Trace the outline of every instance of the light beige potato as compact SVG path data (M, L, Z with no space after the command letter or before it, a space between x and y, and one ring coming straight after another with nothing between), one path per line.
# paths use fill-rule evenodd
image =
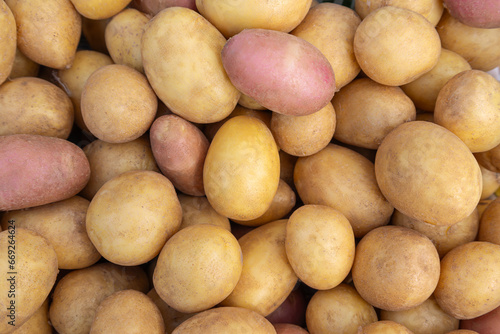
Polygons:
M296 156L308 156L318 152L327 146L333 138L336 127L336 113L331 103L329 103L318 111L308 115L302 116L294 116L281 114L274 112L272 114L270 127L277 144L281 149L289 154Z
M377 314L373 306L366 302L359 294L352 285L342 283L332 289L316 291L308 303L306 311L306 322L308 330L310 334L317 334L331 332L335 332L349 334L357 334L358 327L377 321Z
M417 79L401 87L405 94L411 98L417 108L424 111L433 112L439 92L448 81L450 79L458 73L471 69L470 65L463 57L456 53L446 49L442 49L438 62L430 71L424 74Z
M0 41L0 84L2 84L9 76L12 70L16 58L17 42L17 35L15 18L11 10L3 0L0 4L0 35L4 37Z
M445 10L443 2L443 0L433 0L433 4L430 12L426 18L429 20L434 27L438 24Z
M92 73L87 80L84 86L81 97L81 110L83 119L87 127L92 134L101 140L112 143L122 143L136 139L146 133L153 122L157 111L158 100L146 77L139 72L125 65L114 64L101 67Z
M335 109L337 120L337 124L335 129L334 138L341 142L359 147L373 149L377 149L384 137L392 130L402 123L415 120L416 116L416 109L414 104L410 98L404 93L400 87L387 86L378 83L368 78L360 78L352 81L333 97L332 104Z
M270 206L278 188L280 170L278 149L270 130L263 122L253 117L245 116L237 116L227 121L219 130L212 141L207 153L203 171L204 189L209 202L218 213L231 219L242 220L249 220L257 218L264 214Z
M36 63L27 57L16 47L16 51L14 61L9 77L11 79L22 77L37 77L40 67L40 65Z
M380 320L389 320L403 325L416 334L441 333L443 334L459 328L459 320L449 315L442 310L437 303L433 295L421 304L407 310L399 311L392 311L380 310Z
M148 138L143 136L131 141L124 143L108 143L98 139L85 146L83 149L90 165L90 179L80 194L89 200L91 200L100 188L108 181L114 177L128 171L137 170L147 170L160 172L156 162Z
M445 10L436 28L440 38L443 48L453 51L459 54L468 61L473 69L488 71L492 70L500 65L500 28L492 29L475 28L461 23L453 17Z
M485 241L500 245L500 197L497 197L491 202L486 206L481 217L479 225L479 230L477 238L478 241Z
M361 20L354 10L348 7L332 3L322 3L311 8L301 23L290 33L306 40L318 48L326 57L334 70L336 87L337 91L353 80L360 73L360 67L354 54L353 43L355 32Z
M282 219L255 228L238 239L243 255L243 266L240 278L232 293L219 305L226 306L244 307L262 315L267 316L280 306L292 291L298 280L287 258L285 247L286 227L287 219Z
M0 233L0 256L3 260L1 266L2 279L0 285L0 289L4 292L0 298L1 309L0 314L3 319L0 323L0 333L10 333L23 324L40 308L47 298L56 281L58 272L57 261L57 256L51 244L42 236L36 232L9 224L8 228Z
M0 86L0 117L2 121L0 124L0 135L19 134L34 134L67 139L72 129L74 120L74 109L70 99L66 93L60 88L48 81L34 77L23 77L10 80Z
M81 109L81 97L85 83L91 74L96 70L104 66L113 64L113 60L106 54L97 51L89 50L77 50L73 63L71 68L59 70L56 77L58 82L70 98L73 104L74 114L74 119L76 124L80 129L88 131L88 129L83 120Z
M447 253L454 248L461 245L475 240L478 233L479 225L479 210L476 208L468 217L452 225L432 225L407 216L397 210L396 209L391 219L391 224L413 229L427 236L434 244L441 258Z
M222 302L234 289L240 278L243 265L242 250L237 240L228 230L218 226L206 224L199 224L182 229L169 239L163 248L158 258L153 277L154 287L158 294L169 306L182 313L191 313L204 311Z
M498 173L500 172L500 145L497 145L497 146L487 151L474 153L474 155L480 165L481 166L491 171Z
M352 277L355 288L366 301L375 307L390 311L399 311L414 307L422 303L431 296L438 282L440 275L440 260L438 252L429 238L417 231L404 227L388 225L376 228L365 235L356 246L355 257L352 269Z
M106 25L105 34L105 38L106 46L110 56L116 64L121 64L129 66L140 72L144 73L141 52L141 40L144 30L145 25L149 22L150 18L145 14L133 8L127 8L122 11L111 18L110 22Z
M134 289L146 293L150 289L147 275L140 266L124 267L107 262L103 262L84 269L74 270L68 273L58 281L53 292L52 299L49 309L49 315L51 323L56 331L61 334L88 334L90 330L97 308L102 300L117 291L128 289Z
M381 193L376 181L373 163L360 154L350 149L333 144L329 144L326 148L309 157L300 157L295 164L294 175L294 182L299 196L304 204L316 204L327 205L341 212L350 222L356 237L361 237L374 228L388 223L394 209Z
M12 332L14 334L53 334L53 328L51 325L49 318L49 298L47 298L40 308L21 326Z
M168 305L158 294L153 287L147 294L156 305L161 313L165 328L165 334L171 334L174 329L182 323L197 313L188 313L188 314L177 311Z
M36 63L55 69L69 68L73 61L80 39L82 27L82 22L81 17L75 9L70 0L54 0L42 1L32 0L26 1L8 0L4 2L10 7L14 15L17 26L17 46L21 52Z
M177 194L182 210L182 220L179 230L192 225L205 224L217 225L224 228L229 231L231 231L231 226L228 218L217 213L210 204L207 198L203 196L193 196L182 194Z
M289 32L299 24L305 17L311 5L311 0L288 0L276 2L257 0L244 1L236 2L232 0L196 0L196 6L199 12L205 17L227 38L228 38L246 29L253 28L258 28Z
M441 45L438 33L432 24L421 15L410 10L392 6L383 6L370 13L359 25L354 37L354 53L362 71L371 79L385 85L394 86L400 86L408 83L416 79L433 68L438 61L441 50ZM418 57L413 56L418 53Z
M389 202L398 210L410 217L435 225L452 225L456 223L470 215L479 202L482 190L482 178L478 163L465 143L450 131L434 123L423 121L414 121L401 124L386 136L377 150L375 162L375 171L377 182L382 192Z
M492 75L480 70L468 70L457 74L450 79L442 88L438 94L434 111L434 122L448 129L460 138L469 148L473 152L483 152L492 149L500 144L500 82L495 79Z
M82 17L82 34L85 38L89 44L91 49L92 50L106 54L108 54L108 52L105 40L105 29L111 18L106 19L96 20L89 19L85 17Z
M437 1L435 0L422 0L418 1L398 0L359 0L354 2L354 8L357 14L363 19L370 13L379 8L383 6L393 6L410 10L416 12L420 14L429 20L429 18Z
M75 196L65 200L22 210L17 210L6 212L1 219L1 225L3 230L7 229L9 225L9 221L14 221L13 225L17 227L26 228L36 232L46 238L53 247L57 255L59 269L79 269L87 267L97 262L101 257L87 235L85 221L86 213L89 205L89 201L79 196Z
M241 225L254 227L263 225L263 224L284 218L288 214L289 214L296 204L296 195L294 191L284 180L280 179L277 191L272 201L270 206L265 213L261 216L257 218L250 220L246 221L234 220L233 221Z
M500 185L500 177L499 173L491 171L484 167L480 165L479 164L482 176L483 187L482 189L481 200L487 199L494 194L499 189Z
M343 282L349 273L354 260L355 246L355 240L352 228L346 217L339 211L325 205L303 205L294 211L289 218L286 227L285 247L288 260L300 280L308 286L318 290L326 290L331 289Z
M358 334L412 334L414 333L403 325L393 321L387 320L381 320L376 322L362 326L362 328L358 329Z
M170 7L158 14L146 25L142 40L141 51L145 73L158 98L174 113L192 122L205 124L220 121L230 114L239 100L240 93L231 82L224 70L220 54L226 42L224 36L208 21L195 11L182 7Z
M434 294L439 305L446 313L458 319L470 319L478 317L487 313L500 306L500 265L500 245L484 241L474 241L455 248L449 252L441 261L441 275Z
M230 333L242 333L265 334L275 334L276 332L273 326L268 320L258 313L242 307L217 307L200 313L188 319L175 329L171 334L194 334L202 332L207 334Z
M130 2L130 0L71 0L77 11L84 17L94 20L100 20L110 18L117 14L125 8Z
M95 316L90 329L90 334L124 333L129 332L159 334L165 334L165 328L161 314L155 303L145 293L132 289L118 291L107 297L100 303L96 311Z

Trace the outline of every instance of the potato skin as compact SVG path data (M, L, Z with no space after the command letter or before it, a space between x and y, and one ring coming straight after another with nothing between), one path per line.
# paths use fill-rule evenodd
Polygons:
M76 9L83 17L94 20L100 20L110 18L117 14L127 6L130 2L130 0L104 0L106 1L98 0L71 0Z
M16 134L14 135L0 136L0 166L2 166L2 185L0 189L0 210L4 211L21 209L50 203L72 197L82 189L88 181L90 176L90 168L89 163L83 151L76 145L66 140L57 138L37 135Z
M53 328L50 323L49 316L49 303L50 297L48 297L39 309L21 326L16 329L12 334L35 334L33 333L42 334L53 334Z
M13 13L3 0L0 4L0 35L3 36L0 42L0 84L2 84L9 76L13 67L17 48L17 37L16 24Z
M451 15L462 23L469 26L486 29L500 28L500 2L493 0L472 1L456 0L443 0L444 4Z

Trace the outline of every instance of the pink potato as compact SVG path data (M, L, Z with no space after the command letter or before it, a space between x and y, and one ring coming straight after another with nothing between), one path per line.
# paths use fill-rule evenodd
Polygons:
M466 330L472 330L482 334L498 334L500 327L500 306L495 309L483 315L476 318L464 320L460 320L460 328Z
M11 135L0 136L0 211L17 210L51 203L69 198L79 193L90 179L90 166L83 150L73 143L63 139L38 135L15 134Z
M463 24L478 28L500 28L500 1L496 0L443 0L443 3L451 15Z
M327 58L314 46L305 40L287 33L264 29L246 29L229 39L222 50L222 63L233 85L244 94L252 98L262 106L275 112L287 115L299 116L311 114L325 107L332 98L336 89L334 72Z

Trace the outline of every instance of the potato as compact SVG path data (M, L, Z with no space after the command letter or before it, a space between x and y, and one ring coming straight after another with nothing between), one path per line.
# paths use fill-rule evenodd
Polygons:
M143 13L133 8L128 8L113 16L107 25L105 31L105 38L106 46L111 57L116 64L128 65L138 71L144 73L142 62L141 49L141 40L146 23L148 23L150 18Z
M42 334L53 334L53 328L50 323L49 318L49 296L39 309L21 326L12 332L14 334L35 334L33 333Z
M359 0L354 3L354 7L357 14L363 19L369 14L379 8L385 6L393 6L401 8L407 9L420 14L427 19L429 19L436 0L407 1L403 0Z
M154 120L157 110L157 98L146 77L139 72L125 65L111 64L99 68L90 75L84 86L81 97L81 110L83 119L90 132L101 140L112 143L122 143L136 139L144 134L149 128Z
M227 121L219 130L212 141L207 153L203 171L204 189L209 202L218 213L231 219L242 220L250 220L259 217L265 213L270 206L278 188L280 171L278 150L271 132L263 122L253 117L245 116L237 116Z
M232 84L224 70L220 55L226 40L218 30L208 21L198 13L190 9L182 7L170 7L155 16L146 26L142 41L141 51L145 73L158 98L174 113L192 122L205 124L220 121L230 114L236 105L241 94Z
M58 333L87 334L89 333L97 308L102 300L117 291L128 289L134 289L145 293L150 290L147 276L143 269L137 266L124 267L107 262L103 262L86 268L72 271L66 274L57 284L54 289L49 311L50 320L54 328Z
M396 322L405 326L415 334L442 333L447 333L448 331L457 330L459 327L459 320L449 315L442 310L437 303L433 295L421 304L407 310L399 311L392 311L380 310L380 320L390 320Z
M494 195L497 190L499 189L500 185L500 177L499 173L494 172L487 169L480 165L479 164L482 176L483 187L482 189L481 200L487 199L493 195Z
M375 175L380 189L389 202L399 211L410 217L435 225L452 225L469 216L477 205L480 199L482 187L482 178L478 163L465 143L450 131L445 128L433 123L425 121L414 121L401 124L386 136L377 150L375 162Z
M205 224L217 225L224 228L229 231L231 231L230 223L228 218L217 213L210 204L207 198L203 196L191 196L183 194L178 194L178 198L182 208L182 220L179 230L192 225Z
M479 317L471 319L463 320L460 321L460 328L466 330L473 330L479 333L488 334L495 334L495 331L499 328L500 322L500 306L495 309Z
M378 83L368 78L359 78L350 83L333 97L332 104L335 110L337 118L337 124L335 129L334 138L341 142L360 147L372 149L377 149L384 137L393 129L402 123L415 120L416 116L416 109L414 104L408 96L404 93L400 87L387 86Z
M231 81L239 91L251 97L261 105L270 110L287 115L298 116L308 115L318 111L327 105L335 93L335 77L332 67L327 59L320 50L308 42L293 35L278 31L263 29L247 29L230 38L222 50L222 63Z
M443 0L444 4L450 15L462 23L466 25L478 28L500 28L500 3L497 1L493 1L489 0L476 3L471 3L470 1L456 0Z
M17 39L16 22L13 13L4 1L0 5L0 33L3 37L0 41L0 84L2 84L9 76L13 67L16 56L17 44Z
M26 322L31 316L35 314L45 301L55 283L58 272L57 263L57 256L52 246L46 239L36 232L26 229L17 227L9 223L8 229L0 232L0 255L3 260L1 270L2 278L0 288L4 292L0 298L0 304L3 305L0 315L3 319L0 323L0 333L10 333Z
M479 210L476 208L468 217L450 226L446 225L433 225L411 218L396 210L391 218L391 224L405 227L413 229L427 236L434 244L441 258L452 249L458 246L475 240L478 233L479 225Z
M35 77L39 74L40 65L36 63L27 57L16 47L16 52L11 72L10 73L8 78L13 79L21 77Z
M182 210L172 183L165 177L157 172L142 170L136 170L123 173L106 182L99 190L91 201L87 212L86 221L87 232L91 241L102 256L112 263L129 266L143 264L149 261L159 254L166 241L179 229L182 217Z
M185 7L197 11L196 4L196 0L131 0L133 1L128 5L148 15L154 16L164 9L170 7L176 6Z
M437 97L434 113L434 122L448 129L460 138L469 148L473 152L482 152L487 151L500 144L500 116L499 112L500 90L500 83L492 76L484 71L476 70L469 70L458 73L454 76L442 87Z
M443 14L445 9L444 8L443 1L441 0L434 0L433 3L430 14L426 17L431 23L434 27L438 24Z
M334 108L329 101L326 106L311 114L303 116L298 116L286 115L274 112L271 118L271 130L276 141L280 149L292 155L299 156L308 156L318 152L329 144L333 137L336 127L336 114Z
M266 108L262 106L256 101L252 98L244 94L241 94L238 104L242 106L250 109L259 110L266 110Z
M299 196L304 204L314 204L327 205L341 212L349 221L357 238L361 237L373 228L387 224L394 209L392 205L384 198L376 182L373 163L360 154L350 149L333 144L329 144L326 148L311 156L299 158L295 164L294 175L294 181Z
M481 166L487 169L496 173L500 173L500 145L497 145L497 146L487 151L474 153L474 155L476 159L480 165Z
M287 297L283 303L279 307L266 317L270 322L274 325L281 323L289 324L293 324L297 326L305 326L305 314L308 300L310 299L308 295L306 301L306 287L300 282L298 282L292 291Z
M400 86L408 83L416 79L433 68L438 61L441 50L441 45L439 36L432 24L419 14L410 10L392 6L383 6L369 14L359 25L354 37L354 53L362 71L371 79L382 84L392 86ZM413 56L418 53L418 57Z
M89 201L79 196L74 196L66 200L22 210L16 210L5 213L1 220L2 229L7 229L10 221L14 221L11 225L22 228L26 228L36 232L46 238L54 248L57 255L59 269L79 269L87 267L97 262L101 257L90 240L86 232L85 219L86 213L89 205Z
M471 69L470 65L463 57L456 53L446 49L442 49L438 62L430 71L424 74L417 79L401 87L405 94L410 97L418 109L433 112L439 92L447 82L449 80L458 73Z
M72 66L68 69L62 69L57 72L57 77L59 82L72 101L74 112L74 119L77 126L81 129L88 131L88 129L83 120L81 109L81 97L84 86L88 78L93 72L101 67L113 64L113 60L106 54L97 51L87 50L77 50Z
M232 292L238 281L242 272L242 251L236 238L226 229L214 225L202 224L187 227L181 230L168 240L160 254L154 272L153 281L155 289L160 297L170 306L181 313L191 313L204 311L220 303Z
M110 20L110 18L98 20L93 20L82 16L82 34L85 39L88 43L91 49L92 50L106 54L108 54L107 47L105 41L105 29Z
M438 282L440 275L440 260L437 250L429 238L417 231L404 227L388 225L379 227L367 233L359 242L356 247L355 256L352 271L352 277L355 288L366 301L375 307L389 311L398 311L412 308L422 303L431 296Z
M298 159L298 157L290 155L284 151L280 150L279 152L280 160L280 178L284 181L290 186L292 190L295 190L295 186L293 178L295 164Z
M311 0L289 0L274 2L255 0L239 2L235 2L231 0L196 0L196 6L200 13L205 17L227 38L231 37L239 33L245 29L258 28L289 32L299 24L305 17L311 5Z
M349 273L354 260L355 240L352 228L346 217L339 211L325 205L303 205L294 211L288 219L286 230L285 246L287 257L294 271L302 282L317 290L328 290L342 283Z
M445 10L441 19L436 27L443 48L453 51L459 54L468 61L473 69L488 71L492 70L500 65L500 28L488 29L477 28L465 25L450 15L449 11Z
M17 135L0 136L0 166L2 166L2 178L0 190L0 210L6 211L15 210L51 203L69 198L77 194L89 180L90 172L89 163L83 151L76 145L63 139L38 135L15 134Z
M322 3L310 9L301 23L290 33L309 42L318 48L326 57L332 66L335 76L336 90L339 90L354 79L360 73L360 67L355 57L353 47L353 43L355 32L361 20L353 9L338 4L330 3Z
M73 105L67 94L60 88L46 80L34 77L23 77L10 80L0 86L0 116L2 119L0 126L0 135L21 134L28 134L41 135L66 139L68 138L72 130L74 119L74 114Z
M362 326L362 328L358 329L358 334L412 334L414 333L403 325L393 321L386 320L384 321L378 321Z
M275 328L277 334L307 334L310 333L303 328L299 326L293 324L285 323L278 323L273 325Z
M193 124L176 115L165 115L156 119L151 126L150 131L151 148L156 161L161 171L174 185L178 190L188 195L199 196L205 195L203 180L203 168L209 145L209 143L202 131Z
M479 229L477 237L477 241L485 241L500 245L500 197L497 197L491 202L487 205L481 217L479 225Z
M231 293L220 305L242 307L252 310L264 316L268 316L281 305L292 291L298 280L287 258L285 247L286 226L287 220L283 219L265 224L254 229L238 239L243 255L243 269L237 285Z
M21 52L36 63L55 69L60 69L69 68L73 61L78 44L80 40L82 25L81 17L75 9L70 0L53 0L43 1L31 0L27 1L9 0L4 1L10 8L14 15L17 26L17 45Z
M500 278L500 268L497 263L500 263L500 245L484 241L473 241L457 247L447 253L441 262L441 275L437 286L434 293L436 300L442 309L448 314L458 319L470 319L478 317L487 313L500 306L500 285L498 282Z
M107 297L100 303L96 311L90 330L89 334L120 333L128 332L132 329L137 332L156 334L164 334L165 330L163 320L160 312L158 308L150 298L142 292L131 289L118 291Z
M171 334L193 334L202 332L207 334L230 333L272 334L276 332L272 324L261 315L251 310L240 307L217 307L200 313L192 317L185 321L174 330Z
M456 330L445 333L448 334L481 334L477 332L476 331L463 329L458 329L460 330Z
M378 320L376 311L373 306L366 302L359 294L354 287L348 284L342 283L332 289L328 290L319 290L314 293L308 304L306 312L306 321L309 332L313 334L332 332L351 334L356 334L359 327L374 322Z
M164 302L153 287L147 294L156 305L161 313L165 328L165 334L170 334L175 328L188 319L198 313L187 313L189 314L179 312L174 309Z
M129 4L131 0L104 0L106 1L98 0L71 0L77 11L84 17L94 20L100 20L110 18L117 14Z

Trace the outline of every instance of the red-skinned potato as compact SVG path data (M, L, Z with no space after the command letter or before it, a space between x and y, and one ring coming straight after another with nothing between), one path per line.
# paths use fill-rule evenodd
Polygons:
M327 58L313 45L298 37L282 32L264 29L247 29L232 37L226 44L222 51L222 63L231 81L238 90L254 99L260 104L268 109L282 114L298 116L311 114L323 108L332 98L336 90L334 72Z
M478 332L482 334L497 334L500 327L500 306L495 309L483 315L476 318L465 320L460 321L460 328L463 329L473 330Z
M288 324L298 326L303 326L305 323L305 315L307 304L303 290L299 287L293 290L288 296L282 304L274 311L266 317L273 325L282 324Z
M443 0L443 3L451 15L464 24L478 28L500 28L500 2L496 0Z

